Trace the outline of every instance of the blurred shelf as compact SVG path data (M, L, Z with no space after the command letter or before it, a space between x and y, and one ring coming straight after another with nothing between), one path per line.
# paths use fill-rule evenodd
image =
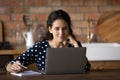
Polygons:
M0 55L17 55L21 54L26 50L0 50Z

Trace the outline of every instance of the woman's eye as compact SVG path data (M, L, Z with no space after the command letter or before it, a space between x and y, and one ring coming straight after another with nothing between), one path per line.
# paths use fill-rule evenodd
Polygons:
M67 27L64 27L63 30L67 30Z
M58 31L59 30L61 29L58 27L55 27L57 28L53 28ZM63 30L67 30L67 27L63 27L65 28L61 28Z
M63 28L63 30L67 30L67 28Z
M58 26L57 28L56 26L55 30L59 30Z

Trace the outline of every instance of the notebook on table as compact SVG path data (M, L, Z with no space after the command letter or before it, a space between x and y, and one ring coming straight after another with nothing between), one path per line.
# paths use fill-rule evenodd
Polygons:
M87 62L86 53L86 47L80 47L78 48L48 48L47 50L46 57L46 61L45 72L42 74L65 74L69 73L70 74L77 73L81 73L85 72L85 67Z
M23 71L18 73L13 72L9 74L11 74L17 76L28 76L37 75L41 75L41 73L36 71L30 70L25 70L27 71Z

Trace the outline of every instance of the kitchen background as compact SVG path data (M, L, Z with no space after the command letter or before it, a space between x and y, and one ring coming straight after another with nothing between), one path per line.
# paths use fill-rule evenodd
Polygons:
M25 41L23 37L17 38L17 40L21 40L20 41L16 41L16 34L17 32L21 32L24 31L25 26L23 20L23 15L29 15L32 19L33 22L41 23L39 27L46 27L46 21L48 16L51 11L59 9L62 9L66 11L70 14L72 21L73 27L72 25L73 31L77 39L83 43L85 43L89 41L87 37L88 36L89 28L89 26L92 34L93 34L91 42L106 42L104 43L111 42L116 42L120 43L120 36L119 38L120 32L120 0L0 0L0 21L3 23L1 24L0 25L0 32L4 32L3 37L0 33L0 42L2 42L7 41L11 43L12 47L15 47L16 49L16 43L18 42L19 44L19 46L25 45ZM118 68L120 67L119 62L114 61L112 62L103 62L105 61L102 62L92 63L92 66L96 69L97 67L101 69L102 66L102 69L104 64L104 68ZM9 60L13 58L12 56L7 56L1 53L0 58L1 56L0 61L2 61L0 66L4 67L4 66ZM39 31L39 30L37 31L41 33L44 30ZM2 52L4 53L5 52L6 54L6 51ZM106 36L107 34L107 38ZM109 38L108 36L109 34Z
M17 30L17 24L20 28L20 32L21 31L23 30L25 26L23 22L23 15L29 15L31 16L33 21L37 21L36 20L40 22L40 24L46 26L46 21L48 16L51 11L59 9L62 9L66 11L70 14L72 21L73 27L72 25L73 31L77 39L82 42L87 42L87 31L89 26L91 27L91 31L95 36L93 42L99 42L103 41L99 38L99 35L96 35L96 29L98 20L102 14L106 12L107 11L120 11L120 0L0 0L0 19L3 23L4 33L4 39L5 41L9 41L12 44L14 44L15 40L15 36L14 36ZM92 22L92 23L90 26L89 23Z

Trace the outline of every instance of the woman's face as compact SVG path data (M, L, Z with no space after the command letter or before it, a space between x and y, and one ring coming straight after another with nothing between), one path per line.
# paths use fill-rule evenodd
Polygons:
M53 40L57 41L58 42L62 42L67 39L67 37L69 34L69 29L67 24L65 20L61 19L58 19L54 21L51 28L50 26L49 29L50 33L54 34L53 35Z

